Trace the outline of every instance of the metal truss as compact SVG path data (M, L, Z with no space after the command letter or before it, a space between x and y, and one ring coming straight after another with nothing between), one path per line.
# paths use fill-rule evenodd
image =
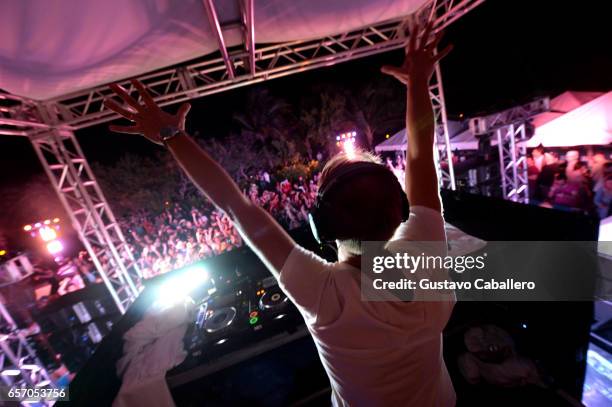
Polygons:
M37 357L35 352L28 343L26 337L18 328L16 324L4 306L2 297L0 294L0 328L4 331L0 333L0 377L5 387L22 388L34 388L45 389L56 388L56 385L51 378L43 364ZM46 402L42 402L37 405L44 406L50 406L54 403ZM24 402L20 404L27 407L31 403Z
M529 203L528 171L526 147L524 141L527 141L526 129L526 125L524 122L518 125L512 124L497 128L496 134L498 145L502 193L504 198L513 201L523 203Z
M494 134L498 143L499 161L502 193L504 198L517 202L529 203L529 195L527 165L527 149L525 143L527 136L526 128L529 121L534 115L550 110L550 98L541 98L529 103L511 108L495 114L471 119L469 124L472 132L477 135Z
M406 41L401 18L371 25L352 31L313 40L295 41L269 45L254 46L254 24L251 0L242 0L243 22L222 24L215 20L217 14L209 15L209 20L219 27L217 39L223 56L207 56L187 64L143 75L137 78L147 87L158 104L165 106L255 83L402 48ZM43 102L49 112L54 115L54 125L74 130L114 120L120 116L103 106L103 100L113 95L106 85L51 99ZM439 0L425 4L416 14L425 14L434 21L434 31L441 30L483 2L485 0ZM29 132L48 127L48 121L36 114L35 102L19 97L18 106L8 110L9 115L4 119L0 115L0 124L10 125L6 119L13 120L14 127L6 130L18 131L25 129ZM238 25L245 31L244 44L226 49L222 31ZM212 0L203 0L207 10L215 11ZM135 90L128 80L119 83L131 92ZM5 130L0 128L0 134L7 134ZM13 95L0 95L7 98Z
M469 126L473 134L478 135L482 135L494 132L498 128L506 126L512 123L516 124L528 122L531 118L537 114L550 111L550 99L547 97L541 98L534 101L496 113L487 116L483 116L470 119Z
M29 138L71 220L99 273L122 313L139 292L141 275L122 233L74 136L73 131L118 119L118 115L104 106L103 101L113 95L106 85L42 101L0 93L0 135L24 136ZM208 55L190 62L137 77L149 91L160 106L166 106L247 85L402 48L407 40L402 18L381 22L350 31L317 39L258 45L255 41L254 0L240 0L241 21L220 22L218 18L213 0L202 0L206 12L204 16L214 31L221 55ZM414 13L421 18L434 21L434 31L442 30L485 0L431 0ZM440 178L443 185L454 188L454 178L440 73L438 67L435 81L430 89L438 125L437 137L444 137L446 148L439 152L442 160L448 160L449 170L441 172ZM226 47L224 32L233 29L242 29L242 44L232 47ZM126 80L119 82L131 93L135 91L131 83Z
M430 98L432 102L436 126L435 134L436 138L435 143L438 148L434 149L438 163L438 176L440 184L443 188L454 190L456 189L453 160L453 155L450 143L450 139L448 125L442 82L441 70L438 63L435 68L435 72L429 87ZM446 168L442 165L446 162Z
M76 230L92 261L118 307L119 312L124 313L140 292L141 273L122 232L93 174L73 133L69 131L51 130L29 138L55 190L71 218L72 225Z

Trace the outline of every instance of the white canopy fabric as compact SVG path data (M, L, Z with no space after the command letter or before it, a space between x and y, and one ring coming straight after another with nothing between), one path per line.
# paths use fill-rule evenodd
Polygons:
M550 100L550 111L539 114L533 117L532 122L536 128L545 124L579 107L604 94L604 92L587 92L567 91Z
M567 91L550 100L550 111L539 114L532 119L536 130L534 136L526 142L527 147L533 148L541 143L546 147L565 147L581 145L607 145L612 143L612 92L585 92ZM453 131L461 127L459 122L449 121L450 141L452 150L478 150L478 138L468 129L457 134ZM404 129L397 133L392 137L375 147L376 152L402 150L406 145L406 134ZM494 136L491 140L492 145L497 145L497 141Z
M474 134L468 129L461 131L465 126L464 122L455 121L449 120L448 125L450 136L451 150L478 150L478 140ZM383 142L375 146L375 151L379 152L400 151L406 148L407 142L406 133L406 129L402 129L391 137Z
M576 108L561 116L547 122L536 128L534 136L526 142L527 147L535 147L541 144L545 147L568 147L586 145L612 145L612 92L608 92Z
M402 129L389 138L374 147L377 153L383 152L396 151L401 151L406 148L407 142L407 134L406 129Z
M193 59L216 51L218 46L208 22L202 0L19 0L0 0L0 88L17 95L43 100L145 73ZM352 30L367 25L411 14L428 0L258 0L254 2L255 12L255 43L274 43L318 38ZM214 0L220 22L240 21L239 2L234 0ZM241 44L241 29L223 31L227 47Z

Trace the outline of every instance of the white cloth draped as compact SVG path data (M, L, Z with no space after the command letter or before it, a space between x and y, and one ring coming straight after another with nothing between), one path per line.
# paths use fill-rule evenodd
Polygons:
M123 375L122 385L113 403L113 407L130 407L137 406L160 407L175 406L165 379L165 373L182 362L187 355L183 347L183 340L188 324L192 320L193 302L186 301L165 309L153 308L146 313L143 319L124 334L124 343L123 356L117 364L117 372L119 376Z
M57 0L50 1L21 0L0 2L0 88L17 95L43 100L149 72L207 55L218 49L217 42L211 29L201 0ZM427 0L259 0L254 2L255 12L255 43L273 43L317 38L357 29L363 26L411 14ZM216 0L214 3L221 23L241 20L237 1ZM238 28L224 30L223 34L227 47L242 43L242 31Z

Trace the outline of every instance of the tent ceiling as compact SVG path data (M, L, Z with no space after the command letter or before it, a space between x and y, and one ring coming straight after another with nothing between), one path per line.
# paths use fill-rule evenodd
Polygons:
M612 92L608 92L537 128L534 135L527 143L527 147L535 147L541 144L545 147L568 147L584 145L612 145Z
M22 0L5 4L0 17L0 88L16 95L43 100L174 65L218 51L218 42L209 22L204 4L207 0L56 0L52 2L41 2L37 0ZM275 43L316 38L352 30L371 24L410 14L429 0L291 0L254 0L254 35L256 43ZM244 38L240 0L218 0L213 2L220 23L226 46L240 48Z
M534 136L526 142L526 146L532 148L542 144L546 147L566 147L582 145L610 145L612 141L612 92L585 92L567 91L550 100L550 111L538 114L532 118L532 122L536 129ZM452 150L478 150L478 139L468 128L462 131L460 122L449 121L450 144ZM404 150L406 144L406 133L404 129L375 147L376 152ZM496 145L497 141L494 136L491 140L492 145Z

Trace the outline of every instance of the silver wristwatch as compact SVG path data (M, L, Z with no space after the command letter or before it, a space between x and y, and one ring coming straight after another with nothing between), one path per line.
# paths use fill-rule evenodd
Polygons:
M181 134L182 130L175 126L165 126L160 129L160 139L165 146L167 142L178 135Z

